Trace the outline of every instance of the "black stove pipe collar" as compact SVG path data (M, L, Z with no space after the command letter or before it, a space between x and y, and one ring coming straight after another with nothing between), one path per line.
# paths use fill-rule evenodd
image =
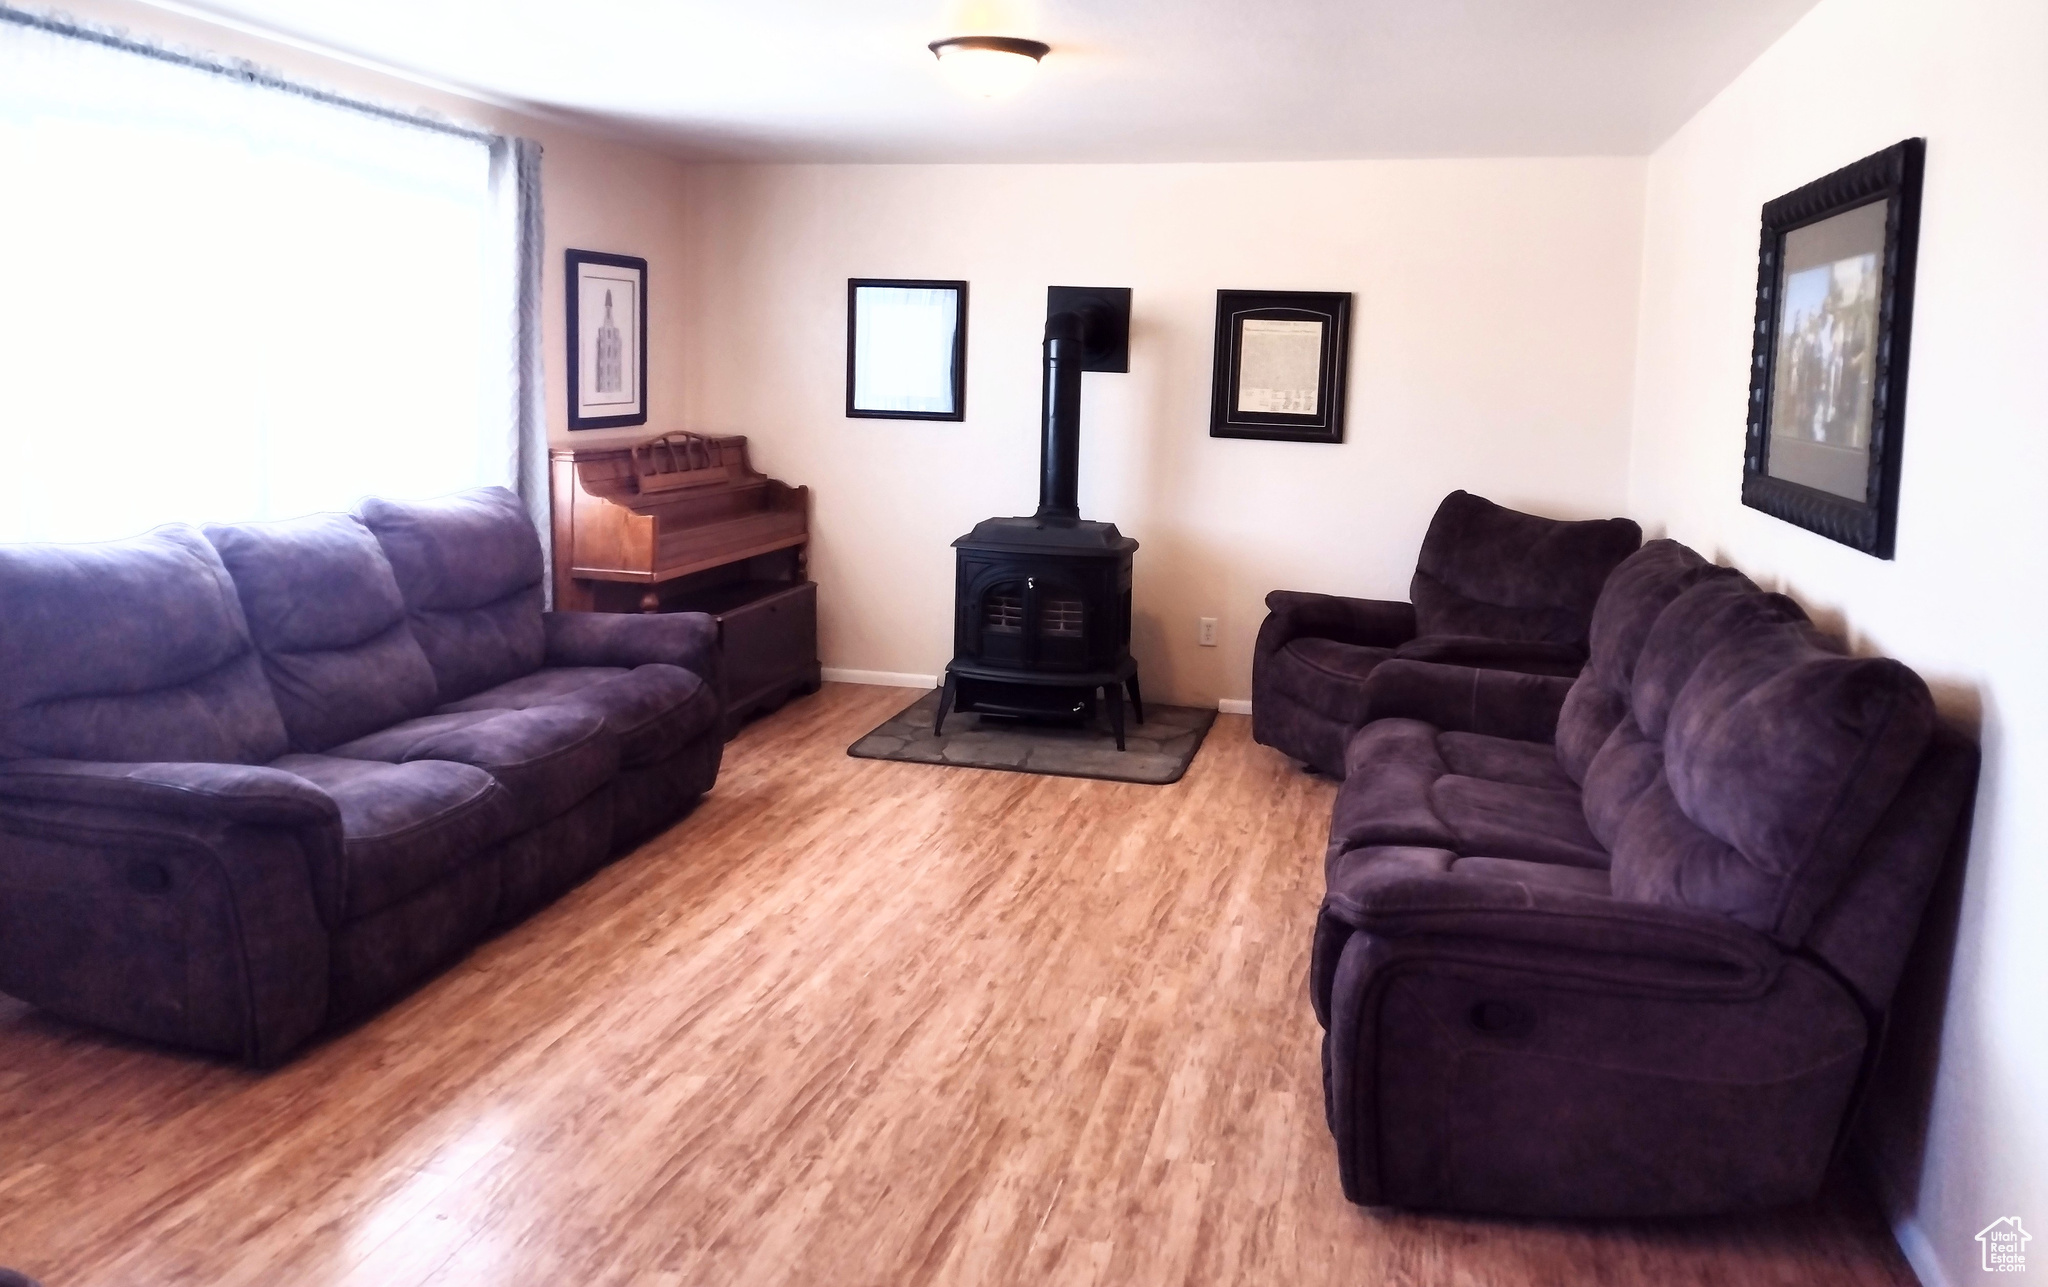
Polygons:
M1048 318L1045 326L1042 419L1041 493L1036 518L1073 521L1079 518L1077 494L1079 432L1084 323L1080 314L1064 311Z

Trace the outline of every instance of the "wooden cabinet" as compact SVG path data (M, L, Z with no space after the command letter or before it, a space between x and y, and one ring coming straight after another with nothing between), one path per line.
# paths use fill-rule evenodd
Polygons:
M718 619L726 684L728 738L750 715L778 707L795 693L816 691L821 678L816 643L816 586L807 579L808 491L755 473L748 464L745 437L672 434L627 446L557 448L551 454L556 608L589 611L701 611Z

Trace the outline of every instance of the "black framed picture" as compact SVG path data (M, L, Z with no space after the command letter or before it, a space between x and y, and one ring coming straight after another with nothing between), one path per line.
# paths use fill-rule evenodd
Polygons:
M847 417L964 421L968 282L955 280L857 279L848 280L846 410Z
M1925 140L1913 137L1765 204L1763 211L1742 493L1744 504L1877 557L1893 556Z
M648 418L646 390L647 261L642 258L571 249L565 252L567 343L568 423L572 430L644 425Z
M1336 443L1343 441L1350 293L1329 292L1218 291L1210 436Z

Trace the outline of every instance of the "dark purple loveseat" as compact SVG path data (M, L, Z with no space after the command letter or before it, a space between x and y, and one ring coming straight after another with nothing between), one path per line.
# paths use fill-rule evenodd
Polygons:
M1368 679L1375 719L1352 738L1333 820L1311 970L1312 1001L1325 1029L1326 1104L1346 1194L1358 1203L1541 1216L1642 1216L1717 1212L1799 1201L1815 1192L1860 1085L1928 894L1967 808L1976 777L1976 749L1939 725L1924 683L1895 660L1845 656L1819 636L1796 605L1668 540L1634 554L1610 578L1592 617L1590 662L1576 681L1389 660Z
M1515 511L1461 490L1444 498L1424 535L1410 589L1411 602L1360 599L1292 591L1273 591L1255 645L1252 677L1254 738L1328 775L1341 777L1348 738L1372 718L1364 686L1376 667L1391 659L1425 660L1533 674L1575 676L1585 661L1589 618L1608 574L1641 544L1640 527L1628 518L1566 521Z
M198 530L178 525L103 545L0 547L0 990L88 1024L267 1066L284 1058L316 1032L373 1010L682 815L714 783L722 747L714 623L703 615L615 616L543 613L539 540L517 496L496 487L420 504L368 501L360 513Z

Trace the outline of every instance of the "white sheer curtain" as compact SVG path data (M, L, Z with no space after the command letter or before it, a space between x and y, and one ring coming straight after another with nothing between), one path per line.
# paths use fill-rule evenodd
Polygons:
M517 202L535 158L486 135L440 131L14 22L0 22L0 441L0 541L104 539L170 521L238 521L349 507L364 494L419 498L482 483L517 484L530 399L516 381L523 365L519 257L531 231Z

